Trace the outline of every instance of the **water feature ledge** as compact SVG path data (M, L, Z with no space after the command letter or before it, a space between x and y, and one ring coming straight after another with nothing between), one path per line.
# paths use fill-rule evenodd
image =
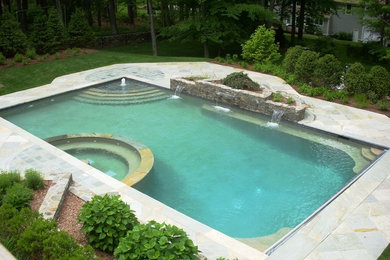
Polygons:
M273 92L264 88L261 93L251 91L234 89L224 85L215 83L216 79L198 80L192 81L181 78L170 78L170 89L175 90L180 89L182 94L183 93L195 96L214 101L218 103L239 107L243 109L271 116L275 110L283 111L282 119L295 122L299 121L304 119L306 106L300 99L298 96L291 96L295 102L291 105L280 102L274 102L272 99ZM278 92L286 99L291 97L285 93Z

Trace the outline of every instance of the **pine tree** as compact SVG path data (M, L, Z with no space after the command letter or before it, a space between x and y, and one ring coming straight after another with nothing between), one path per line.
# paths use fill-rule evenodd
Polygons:
M74 47L84 47L93 44L95 40L95 37L93 32L91 28L88 23L88 22L81 9L76 9L76 11L71 15L71 19L69 23L68 29L68 33L71 46Z
M65 29L63 25L60 20L60 18L56 10L52 8L53 9L49 9L48 13L47 28L48 41L47 45L50 52L55 52L62 48L64 49L66 44L66 34Z
M13 16L7 12L2 15L1 19L0 28L0 51L7 57L13 57L17 53L24 53L27 47L27 38L20 28L19 24Z

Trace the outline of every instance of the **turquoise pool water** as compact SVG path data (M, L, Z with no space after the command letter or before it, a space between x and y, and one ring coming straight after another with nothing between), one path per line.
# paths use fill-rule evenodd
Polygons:
M89 102L84 93L73 93L55 97L1 112L1 116L41 138L46 138L63 134L90 133L110 133L134 139L148 146L153 152L155 159L153 170L141 181L133 187L191 217L233 237L251 238L272 234L284 227L293 228L313 212L356 175L353 170L356 164L349 154L359 154L360 145L348 143L344 144L331 138L318 137L302 138L299 134L308 132L300 128L290 130L291 126L280 126L277 130L265 127L268 118L238 110L234 110L235 117L212 109L213 103L184 95L181 99L169 99L171 92L157 88L146 87L146 92L155 94L142 99L143 85L128 84L124 89L117 80L104 89L114 88L131 96L131 89L138 93L134 97L116 102L114 97L108 101L104 98L96 98L97 102ZM334 148L332 144L336 144L344 150ZM251 118L252 122L240 118ZM145 102L138 104L137 99Z

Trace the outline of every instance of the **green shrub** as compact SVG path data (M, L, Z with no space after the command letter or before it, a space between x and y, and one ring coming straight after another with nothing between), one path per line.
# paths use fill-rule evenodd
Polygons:
M0 238L5 238L9 236L10 236L9 229L9 220L19 213L19 211L10 204L6 203L3 203L0 207Z
M59 59L61 55L59 52L56 52L54 55L55 59Z
M371 104L375 104L377 103L379 99L379 95L374 92L375 91L369 90L367 93L367 97L369 100Z
M336 99L336 95L334 91L330 90L326 90L323 94L324 98L328 101L334 101Z
M239 61L239 57L238 54L234 54L232 55L232 59L234 62L238 62Z
M361 93L365 93L368 90L369 86L369 79L365 70L364 66L360 63L356 62L349 67L345 75L344 82L347 91L351 94Z
M151 221L144 225L142 224L135 226L133 230L129 231L125 237L121 238L119 245L115 250L114 254L119 260L132 259L198 259L199 250L188 237L184 231L175 226L168 225L164 223L162 224L153 221Z
M89 246L84 247L78 244L73 237L72 237L67 233L63 231L54 232L47 238L42 242L43 248L43 252L42 259L59 259L57 260L77 259L84 260L95 259L93 247Z
M29 208L23 208L19 211L11 205L6 203L1 207L5 205L9 205L5 207L12 207L12 209L16 211L16 214L15 214L7 220L4 222L5 226L1 226L1 231L3 232L4 236L11 236L19 238L21 234L25 231L25 229L31 225L36 219L41 218L41 216L37 211L33 211Z
M68 49L65 50L65 54L66 56L70 56L72 52L72 50L68 48Z
M316 39L315 40L313 48L312 48L313 50L322 54L333 54L336 46L333 39L331 37L325 36L321 36Z
M2 202L10 204L17 209L20 209L25 207L29 207L29 203L30 203L33 197L33 191L30 189L19 183L14 183L13 186L9 187L6 191L5 195L3 197Z
M19 250L33 259L39 259L39 257L42 253L44 246L43 244L45 240L49 238L53 233L57 232L57 223L53 220L48 219L46 220L41 217L33 222L30 226L25 229L17 243Z
M26 49L27 45L27 38L20 28L20 24L16 20L13 15L5 11L0 18L0 51L7 57L13 57L17 53L24 53Z
M32 18L32 22L29 27L29 37L30 41L33 45L36 51L41 54L49 51L48 47L47 46L49 39L49 37L47 31L47 17L42 8L38 6L31 10L30 11L30 15Z
M94 33L89 25L87 20L82 10L77 8L75 12L71 15L71 19L68 26L68 34L70 39L70 45L73 47L85 47L90 45L94 43L95 39Z
M37 171L32 169L27 169L25 172L25 176L26 186L34 190L42 189L45 186L43 178L40 172Z
M226 59L226 63L231 64L233 64L233 60L231 59Z
M39 62L43 61L44 59L44 57L42 56L38 56L36 60Z
M298 59L304 50L301 46L294 46L296 47L292 47L287 50L285 57L283 61L283 67L287 70L285 71L292 72L292 74L295 70L295 66Z
M81 50L80 48L73 48L73 56L76 56L80 54Z
M272 29L268 29L263 25L258 27L256 31L251 35L249 40L245 42L242 46L242 57L247 61L253 63L257 62L261 63L276 60L280 58L280 54L278 53L279 45L274 43L275 39L275 33Z
M244 61L240 61L239 64L241 67L246 68L248 67L248 63Z
M125 236L127 231L132 229L136 225L139 223L129 206L118 198L121 196L112 196L106 195L102 196L94 196L91 201L84 204L78 217L78 221L83 223L83 225L81 230L87 233L89 243L95 248L97 248L103 251L113 252L116 247L118 246L120 238Z
M346 104L350 103L349 102L349 98L350 97L346 96L342 98L342 102Z
M226 54L225 56L225 60L231 60L232 59L230 54Z
M282 102L283 98L283 96L279 93L277 92L273 94L273 101L276 102Z
M232 88L237 89L239 89L260 90L261 89L258 83L255 82L250 79L248 75L242 72L235 72L226 76L222 81L223 84Z
M306 50L308 51L303 51L301 55L298 59L295 66L295 73L299 79L305 82L310 82L314 72L314 70L316 66L319 55L318 53L312 51Z
M219 57L215 57L215 61L222 63L224 63L225 62L224 58L217 56Z
M370 87L370 91L372 91L376 94L379 99L384 97L389 94L390 94L390 74L384 67L376 65L372 67L369 73Z
M15 183L20 183L21 181L20 173L16 171L10 171L6 172L1 172L0 177L0 194L4 194L8 188L10 188Z
M308 95L311 91L312 87L306 84L301 84L298 89L298 92L304 94Z
M381 99L383 100L379 100L376 104L376 107L381 110L383 111L387 111L389 108L389 101L388 101L384 99Z
M289 97L287 100L287 104L292 104L296 101L291 97Z
M14 60L16 62L22 62L24 58L24 56L22 54L18 53L16 55L15 53Z
M51 56L50 55L50 54L47 53L43 55L43 58L46 59Z
M37 55L35 49L31 48L33 49L27 49L26 53L26 57L33 60L34 58L35 60Z
M354 95L354 99L356 103L357 107L362 108L364 108L368 106L367 99L366 95L362 93L359 93Z
M332 88L340 84L341 80L341 76L343 72L343 68L341 64L336 57L331 54L327 54L324 56L319 58L315 66L313 74L313 85L318 86L324 86Z
M24 65L29 65L27 64L31 63L31 59L29 58L25 58L27 57L23 58L22 63Z
M5 65L6 63L6 58L3 54L3 53L0 52L0 65Z
M13 60L11 60L9 64L10 67L11 65L11 67L15 65L17 63Z

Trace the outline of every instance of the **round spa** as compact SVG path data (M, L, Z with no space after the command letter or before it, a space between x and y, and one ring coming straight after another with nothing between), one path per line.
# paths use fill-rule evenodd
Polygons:
M62 135L44 139L49 143L79 159L110 176L123 182L130 186L136 183L148 174L153 166L154 161L154 157L150 149L144 145L131 139L119 136L115 136L111 134L100 134L93 133L89 134Z

